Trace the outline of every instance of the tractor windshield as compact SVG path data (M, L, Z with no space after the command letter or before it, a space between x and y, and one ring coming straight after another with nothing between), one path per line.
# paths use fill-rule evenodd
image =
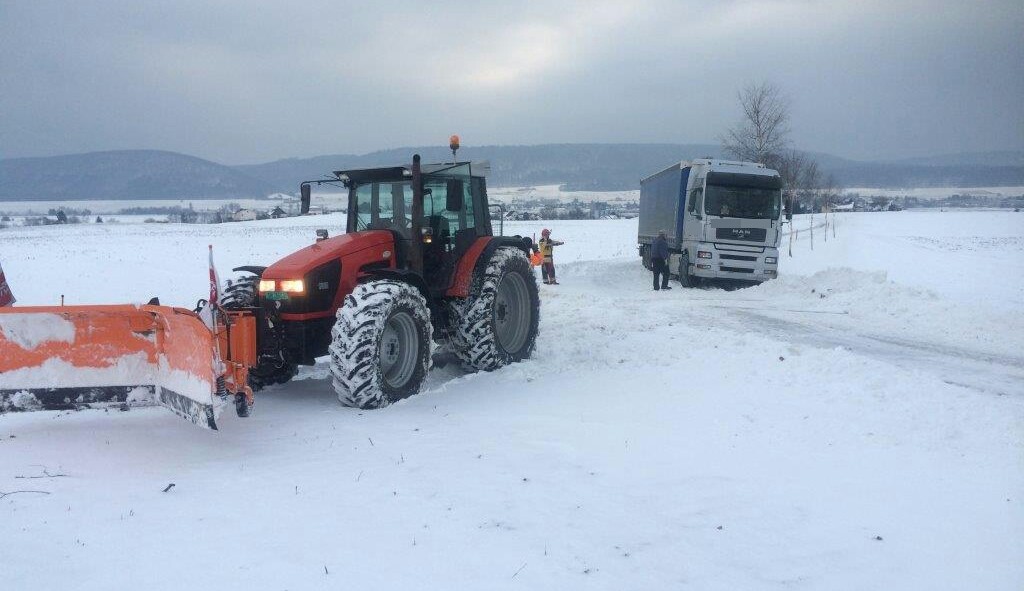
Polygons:
M396 182L372 182L359 185L355 188L355 197L352 201L355 211L350 213L356 221L356 231L377 229L394 230L408 237L410 232L413 195L411 181L400 181Z
M476 221L473 186L473 180L468 163L442 167L431 165L432 170L423 173L423 218L418 222L443 241L461 231L465 232L475 228ZM396 231L406 238L411 238L413 203L412 179L376 176L351 187L349 206L349 231L378 230Z

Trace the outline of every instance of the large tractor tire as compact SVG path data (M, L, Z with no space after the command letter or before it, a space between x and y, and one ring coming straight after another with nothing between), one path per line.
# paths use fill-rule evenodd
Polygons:
M468 298L449 301L449 312L451 316L452 342L454 351L465 367L470 370L489 371L530 357L535 347L539 321L539 300L538 287L527 257L519 248L500 246L473 279Z
M244 309L258 306L258 285L262 275L254 272L262 267L248 267L246 272L226 281L226 285L221 301L222 307L228 310ZM250 368L249 373L249 385L255 392L271 385L288 383L297 373L297 364L278 359L261 358L257 366Z
M221 299L221 305L226 309L238 309L258 306L258 285L260 280L260 276L255 274L246 273L227 280L223 295Z
M331 367L334 387L342 405L366 409L379 408L419 392L431 364L433 331L427 302L417 288L407 283L386 279L366 282L357 286L338 310L330 347Z

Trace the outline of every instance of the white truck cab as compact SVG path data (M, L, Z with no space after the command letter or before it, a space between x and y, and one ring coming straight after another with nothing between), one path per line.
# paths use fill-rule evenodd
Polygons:
M665 231L670 251L669 269L678 274L681 283L686 286L698 284L703 279L734 279L759 283L777 276L782 207L780 174L762 164L714 159L699 159L678 163L642 180L641 185L638 243L644 264L650 268L650 246L659 231Z

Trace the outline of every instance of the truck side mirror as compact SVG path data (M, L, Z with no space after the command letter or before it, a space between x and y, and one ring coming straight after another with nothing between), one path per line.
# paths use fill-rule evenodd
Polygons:
M463 206L463 200L464 184L462 180L456 179L449 179L447 182L446 204L445 209L449 211L460 211Z
M303 183L300 187L301 202L300 211L303 215L307 214L310 208L311 194L311 186L307 183Z

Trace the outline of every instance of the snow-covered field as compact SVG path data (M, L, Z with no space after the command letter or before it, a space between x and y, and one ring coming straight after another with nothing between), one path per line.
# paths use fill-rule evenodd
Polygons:
M889 188L885 189L869 187L854 187L843 189L844 193L850 195L856 194L864 196L874 196L894 198L899 197L912 197L922 199L942 199L955 195L985 197L1016 197L1024 195L1024 186L999 186L997 187L937 187L915 188Z
M744 290L701 289L654 292L635 254L636 220L507 224L506 231L534 234L546 225L566 244L555 251L561 286L542 286L541 332L535 359L488 374L465 375L450 365L433 371L424 393L383 410L362 412L337 406L323 365L304 369L297 381L260 392L252 418L226 417L222 432L202 431L156 407L123 412L33 413L0 416L0 492L29 491L0 497L0 589L400 589L1022 589L1024 579L1024 214L1008 212L911 212L843 214L825 243L819 215L811 251L809 217L798 218L792 258L782 259L780 280ZM234 265L269 262L311 241L318 226L339 232L344 219L334 215L214 226L132 224L18 228L0 231L0 260L20 305L58 303L142 302L157 294L166 303L189 305L206 291L206 246L212 243L222 276Z
M187 208L191 205L197 209L216 210L230 203L236 203L242 207L263 210L269 210L283 203L282 199L266 198L268 199L254 199L194 200L180 199L129 201L122 200L48 201L0 201L0 212L15 215L45 215L49 209L60 209L89 210L94 215L100 215L116 213L126 208L138 207L169 208L177 207Z

